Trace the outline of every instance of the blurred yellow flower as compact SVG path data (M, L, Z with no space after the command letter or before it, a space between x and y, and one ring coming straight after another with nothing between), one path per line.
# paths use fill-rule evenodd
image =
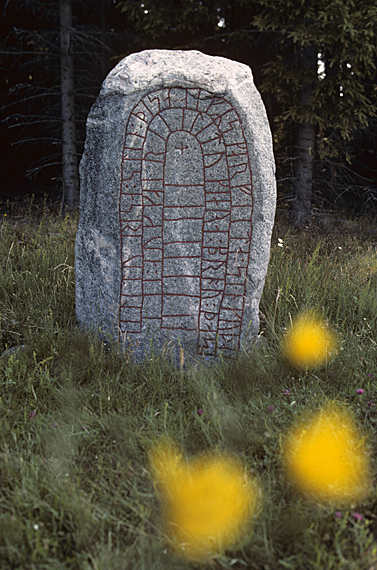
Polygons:
M191 559L199 559L235 545L245 534L258 505L260 493L256 483L246 474L242 465L233 457L208 453L192 460L183 459L177 448L170 442L166 441L153 446L149 457L153 475L156 484L160 490L164 506L164 524L170 543L181 554Z
M294 321L291 328L284 339L282 345L283 356L293 365L300 368L316 367L322 364L331 357L337 345L337 340L335 334L326 328L323 322L312 313L307 312L298 316Z
M370 491L371 479L370 465L364 438L360 434L349 412L334 403L326 406L321 410L308 416L299 422L292 428L283 441L283 461L287 476L297 489L307 496L331 505L348 504L365 499Z

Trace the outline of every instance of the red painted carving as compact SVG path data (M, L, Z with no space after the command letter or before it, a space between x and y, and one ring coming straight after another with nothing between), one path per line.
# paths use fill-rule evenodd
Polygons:
M132 110L127 125L122 160L122 175L119 204L121 255L121 274L119 325L120 335L137 340L148 323L155 323L161 330L175 331L178 339L180 330L196 332L198 353L210 356L220 353L231 358L239 348L251 238L252 184L249 155L241 121L234 107L226 100L201 89L178 88L161 89L145 95ZM169 140L176 141L173 147L181 155L200 149L202 163L195 180L191 185L176 183L169 177L166 156ZM190 240L168 238L170 234L174 237L174 227L178 223L194 227ZM186 298L197 308L193 315L180 309L179 301ZM196 198L192 204L181 203L178 196L187 196L191 190ZM177 203L171 200L172 192L178 193ZM180 289L182 283L190 284Z

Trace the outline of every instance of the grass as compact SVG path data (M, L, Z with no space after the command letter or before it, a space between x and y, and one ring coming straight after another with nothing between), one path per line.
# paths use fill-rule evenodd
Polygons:
M348 404L367 439L374 472L377 458L377 293L377 259L373 227L365 221L351 222L327 232L317 229L298 234L288 230L282 218L278 220L273 235L271 260L261 303L261 337L265 339L233 363L221 363L211 368L177 371L161 355L139 366L119 357L113 347L77 328L74 307L74 240L78 220L74 217L60 219L46 211L14 217L4 215L0 228L0 353L11 347L24 345L25 349L0 357L0 569L155 570L210 568L271 570L280 569L372 570L377 568L377 491L366 502L343 509L320 506L296 494L284 478L280 457L281 437L304 410L320 408L326 401L335 399ZM199 564L180 559L169 549L161 528L159 504L149 472L147 452L155 438L164 434L175 439L189 457L208 449L226 450L237 455L257 478L263 491L262 508L246 541L238 547ZM282 335L297 312L314 306L340 335L341 343L337 358L314 372L295 371L281 360L279 348Z

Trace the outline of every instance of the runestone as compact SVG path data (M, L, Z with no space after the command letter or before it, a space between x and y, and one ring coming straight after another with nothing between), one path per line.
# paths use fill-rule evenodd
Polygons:
M170 350L175 359L185 353L190 359L215 360L219 357L235 358L241 349L247 350L259 333L259 304L268 264L276 198L275 173L270 130L264 107L247 66L225 59L188 51L149 50L128 57L119 63L105 80L99 96L88 117L85 149L80 166L81 189L79 226L76 241L76 314L81 325L99 330L104 335L114 336L140 360L154 351Z

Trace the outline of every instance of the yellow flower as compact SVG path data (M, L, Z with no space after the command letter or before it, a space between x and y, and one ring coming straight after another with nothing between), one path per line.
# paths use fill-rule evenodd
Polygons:
M322 321L313 314L307 312L298 316L293 323L291 328L283 341L282 346L283 354L288 361L293 365L300 368L316 367L322 364L331 357L337 345L337 340L334 334L330 330L326 329Z
M176 447L167 441L154 446L150 453L150 462L155 481L160 490L164 505L164 526L170 542L179 553L191 559L199 559L232 546L245 534L258 503L259 493L256 483L248 477L242 465L233 457L208 453L192 460L183 459Z
M309 415L294 426L283 441L283 461L287 476L300 492L307 496L332 505L347 504L363 500L369 493L371 481L371 474L369 461L364 439L360 435L350 414L343 408L335 404L329 404L318 412Z

